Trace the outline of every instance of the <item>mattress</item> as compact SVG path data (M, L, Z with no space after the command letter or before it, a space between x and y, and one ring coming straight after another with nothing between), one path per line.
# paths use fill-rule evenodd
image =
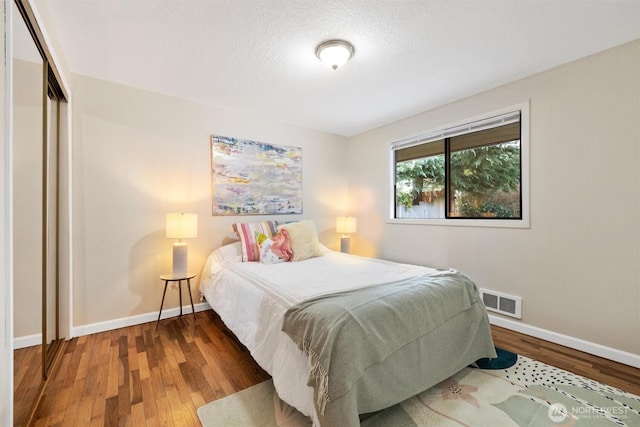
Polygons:
M349 255L327 250L323 256L302 261L267 265L256 262L241 262L241 244L235 243L216 249L207 259L201 279L201 293L227 326L249 350L258 364L272 376L275 388L280 398L314 420L314 424L318 424L312 389L307 383L311 364L309 359L282 330L283 319L288 309L299 303L331 294L409 280L436 272L431 268ZM470 363L478 358L489 356L486 344L479 351L471 350L463 363ZM482 325L482 332L490 337L488 322ZM443 328L441 333L450 334L456 331ZM452 367L454 373L465 365ZM467 341L472 338L468 336L460 339ZM463 334L472 332L459 331Z

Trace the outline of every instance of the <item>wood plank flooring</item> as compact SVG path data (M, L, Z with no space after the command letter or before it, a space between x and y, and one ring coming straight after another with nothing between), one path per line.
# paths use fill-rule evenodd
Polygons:
M495 326L492 326L492 335L496 346L562 369L578 374L640 396L640 369L614 362L566 347Z
M34 401L39 394L42 382L42 347L39 345L31 347L18 349L14 351L14 421L14 426L20 426L24 424L28 417Z
M226 328L213 311L198 312L194 323L192 315L163 320L156 333L154 322L73 339L67 345L57 370L46 388L32 425L41 426L200 426L195 410L205 403L223 397L261 382L269 377L253 360L248 352ZM581 374L640 395L640 370L605 360L500 328L493 328L493 336L497 345L549 364Z
M57 370L47 386L42 401L35 414L33 426L200 426L195 410L205 403L242 390L269 378L267 374L257 366L246 349L242 347L212 311L196 313L195 323L192 315L162 320L156 333L155 322L77 338L68 343Z

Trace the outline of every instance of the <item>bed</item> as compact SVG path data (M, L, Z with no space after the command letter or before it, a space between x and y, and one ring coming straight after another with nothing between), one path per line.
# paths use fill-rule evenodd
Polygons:
M442 381L480 358L496 357L487 315L474 284L464 275L454 270L442 270L350 255L323 249L322 254L302 261L265 264L258 262L243 262L242 243L236 242L217 249L207 259L201 279L201 293L227 326L248 349L258 364L272 376L279 398L311 418L315 426L359 426L359 415L374 412L396 404ZM429 296L424 298L417 293L427 289Z

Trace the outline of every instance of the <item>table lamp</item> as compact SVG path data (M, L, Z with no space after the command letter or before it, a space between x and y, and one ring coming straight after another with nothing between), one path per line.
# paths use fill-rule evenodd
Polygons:
M173 260L172 273L173 277L185 277L187 274L187 263L188 245L181 239L193 238L197 237L197 214L175 213L168 213L166 217L166 238L178 239L173 245Z
M340 249L342 253L350 253L350 238L349 233L356 233L356 217L342 216L337 218L336 223L336 231L342 234L341 238L341 242Z

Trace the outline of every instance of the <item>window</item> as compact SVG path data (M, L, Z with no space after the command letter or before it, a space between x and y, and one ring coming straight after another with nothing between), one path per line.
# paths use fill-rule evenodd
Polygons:
M519 109L395 143L391 145L393 173L393 218L402 220L417 219L438 220L451 223L468 219L476 225L483 220L509 220L522 222L525 212L523 180L523 166L526 152L523 148L523 111Z

